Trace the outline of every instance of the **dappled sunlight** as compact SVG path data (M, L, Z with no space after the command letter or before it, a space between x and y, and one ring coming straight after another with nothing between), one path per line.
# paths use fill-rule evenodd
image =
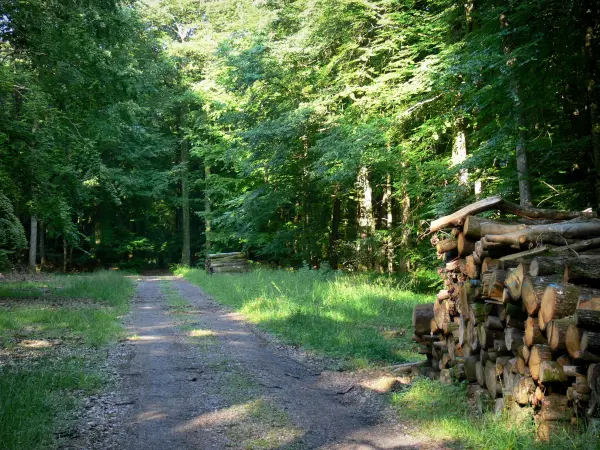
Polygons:
M216 333L211 330L197 329L195 329L188 332L188 336L193 337L210 337L217 336L217 333Z
M137 421L145 421L162 420L167 418L168 417L166 413L158 411L159 410L150 410L137 415L136 418Z
M374 361L395 361L418 360L422 359L406 330L410 328L414 304L431 301L430 297L399 289L392 279L370 283L366 277L336 274L325 276L318 271L257 270L247 274L239 275L230 274L227 278L228 282L225 286L218 277L210 276L197 269L186 269L180 271L187 279L198 284L218 300L235 308L248 320L280 335L286 342L338 356L344 356L363 365L362 358ZM233 315L234 319L241 320Z
M201 415L184 423L180 426L176 427L174 431L179 432L186 432L193 431L199 428L214 426L225 425L236 422L248 414L248 406L251 402L244 405L235 405L228 408L224 408L219 410Z

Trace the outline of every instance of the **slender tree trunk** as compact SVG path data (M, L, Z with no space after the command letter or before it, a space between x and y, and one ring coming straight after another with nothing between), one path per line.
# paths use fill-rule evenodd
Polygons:
M185 266L191 266L191 253L190 240L191 236L190 223L189 179L189 150L185 136L184 126L185 120L186 108L182 106L180 124L181 141L180 144L180 154L181 174L180 174L182 194L182 222L183 234L182 257L181 263Z
M68 265L67 252L68 248L67 246L67 242L66 238L63 238L63 272L67 273L67 263Z
M369 173L367 167L364 166L360 168L357 178L357 184L359 202L358 215L358 220L359 236L362 241L374 235L375 227L373 214L372 193L372 188L369 179ZM359 253L367 252L368 257L364 259L371 259L372 253L372 248L368 244L367 246L361 245L363 247L359 249Z
M46 232L44 221L40 221L39 226L39 247L40 259L40 263L42 270L47 264L45 250L45 230Z
M456 120L455 124L456 128L456 134L455 136L452 154L452 164L456 166L461 164L467 159L467 151L466 134L464 128L464 120L461 118ZM463 168L464 169L460 169L459 178L459 185L466 185L468 181L468 170Z
M211 174L211 170L209 165L205 163L205 197L204 201L205 223L205 242L206 254L210 253L211 245L212 247L211 238L211 234L212 230L211 223L211 200L208 191L209 179Z
M591 140L594 159L595 175L595 186L596 206L600 211L600 119L598 101L596 90L596 66L597 62L594 56L594 51L597 37L595 31L598 19L598 7L595 2L585 1L585 24L586 22L584 52L587 64L587 80L586 87L590 112L591 132Z
M336 190L333 201L331 224L331 230L329 236L329 262L331 267L337 270L339 266L339 259L337 249L337 242L339 241L340 237L341 209L341 200L337 188Z
M510 93L513 99L514 107L518 129L518 133L516 147L516 153L517 171L520 199L520 205L525 206L532 206L532 199L531 186L529 176L527 148L526 146L527 134L526 124L521 97L518 76L514 68L516 64L515 57L512 56L513 44L509 36L503 43L504 49L504 53L508 59L506 63L509 68L511 80L510 81ZM507 29L509 26L508 20L506 15L502 14L500 17L500 26Z
M390 172L386 176L386 182L382 201L386 212L385 227L388 233L386 239L385 247L387 263L387 273L393 273L394 269L394 244L392 236L393 217L392 204L392 185Z
M29 259L28 266L30 270L35 271L36 267L37 253L37 245L38 223L37 218L32 215L30 225L30 236L29 255Z

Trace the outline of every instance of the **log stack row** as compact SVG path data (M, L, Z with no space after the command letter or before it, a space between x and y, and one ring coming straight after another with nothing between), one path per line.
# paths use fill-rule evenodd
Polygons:
M206 272L210 274L217 273L242 273L250 271L250 266L246 257L243 252L233 252L231 253L209 254L206 259L205 264Z
M427 363L414 368L414 373L447 382L455 380L469 380L480 412L488 409L518 411L520 406L534 406L539 436L547 439L553 429L571 426L582 419L598 417L597 403L600 398L600 263L600 220L593 218L592 214L521 208L495 197L477 203L432 223L432 230L436 232L449 228L447 232L438 233L432 240L444 265L439 271L445 284L433 304L417 305L413 314L414 340L419 344L420 352L427 355ZM526 218L508 221L492 220L473 215L492 208Z

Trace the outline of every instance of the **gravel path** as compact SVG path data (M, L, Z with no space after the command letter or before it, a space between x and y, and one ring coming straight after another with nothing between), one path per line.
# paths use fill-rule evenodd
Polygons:
M101 443L92 444L91 448L152 449L241 449L252 448L275 449L387 449L438 448L432 443L409 435L406 428L396 422L381 396L372 390L364 388L356 374L340 372L321 371L309 361L303 361L289 349L265 338L239 316L223 308L197 287L175 277L141 277L135 297L130 325L132 334L125 357L121 359L117 371L121 380L118 397L125 406L118 420L122 422L110 436L104 436Z

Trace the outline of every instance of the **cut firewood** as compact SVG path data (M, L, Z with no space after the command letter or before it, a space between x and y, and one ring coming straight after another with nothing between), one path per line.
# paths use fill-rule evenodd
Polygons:
M538 317L539 319L540 328L544 330L550 321L568 316L574 314L575 312L581 291L581 288L575 285L567 283L551 283L546 289L543 296Z
M507 234L491 235L486 235L486 240L503 244L521 246L530 243L539 243L551 241L558 244L571 244L566 239L600 235L600 220L594 219L583 221L572 221L553 224L527 226L521 229Z
M523 331L516 328L507 328L505 332L505 343L507 350L513 350L519 347L518 346L523 344L523 338L524 334Z
M516 402L522 405L526 405L531 403L532 397L535 391L536 387L535 383L531 377L519 376L518 382L513 384L513 396Z
M528 366L530 370L532 378L537 381L539 379L540 367L541 362L546 361L552 361L552 353L550 347L546 345L538 344L532 347L531 350Z
M526 346L530 347L537 344L545 344L547 341L546 337L543 335L541 329L540 331L538 320L534 318L530 317L525 323L524 342Z
M579 256L579 253L588 250L600 248L600 238L594 238L581 241L574 244L563 246L551 249L549 253L554 255Z
M567 350L569 354L572 358L580 358L581 331L576 325L572 324L568 326L567 332L565 338L565 345Z
M430 304L426 304L416 305L413 311L413 320L412 318L414 332L417 336L421 335L430 334L430 322L434 317L434 304L432 303Z
M559 282L559 276L555 276L553 277L525 277L521 292L523 303L529 315L533 315L537 314L541 304L544 292L549 284Z
M583 268L589 265L592 268L600 269L600 257L596 256L576 256L568 255L566 256L553 256L535 257L530 264L529 275L533 277L556 274L563 275L565 268L569 263L581 270L586 270Z
M449 239L444 239L439 241L436 245L436 249L438 254L440 254L452 251L457 249L458 247L458 242L456 239L448 238Z
M555 383L567 383L567 377L564 372L562 366L558 362L554 361L541 361L539 368L539 382L544 384Z
M463 224L468 216L477 214L494 208L501 204L504 201L502 197L497 196L484 199L467 206L452 214L433 221L430 226L430 232L434 232L452 226L459 226Z
M581 256L581 257L567 261L563 276L563 281L573 283L597 283L600 278L600 256Z
M458 237L457 242L458 251L459 255L464 257L472 254L475 248L475 243L468 240L465 235L461 233Z
M567 331L569 326L575 323L574 317L570 316L565 318L553 320L548 324L547 329L548 344L552 350L560 350L566 348L566 337Z
M492 398L496 398L502 392L501 385L498 381L498 377L497 373L496 364L491 361L487 361L484 368L485 384Z
M588 352L593 353L600 354L600 332L586 330L581 334L581 339L580 348L581 352Z
M569 421L572 415L572 411L568 405L568 401L565 395L552 394L546 396L542 402L541 410L538 418L543 421Z

